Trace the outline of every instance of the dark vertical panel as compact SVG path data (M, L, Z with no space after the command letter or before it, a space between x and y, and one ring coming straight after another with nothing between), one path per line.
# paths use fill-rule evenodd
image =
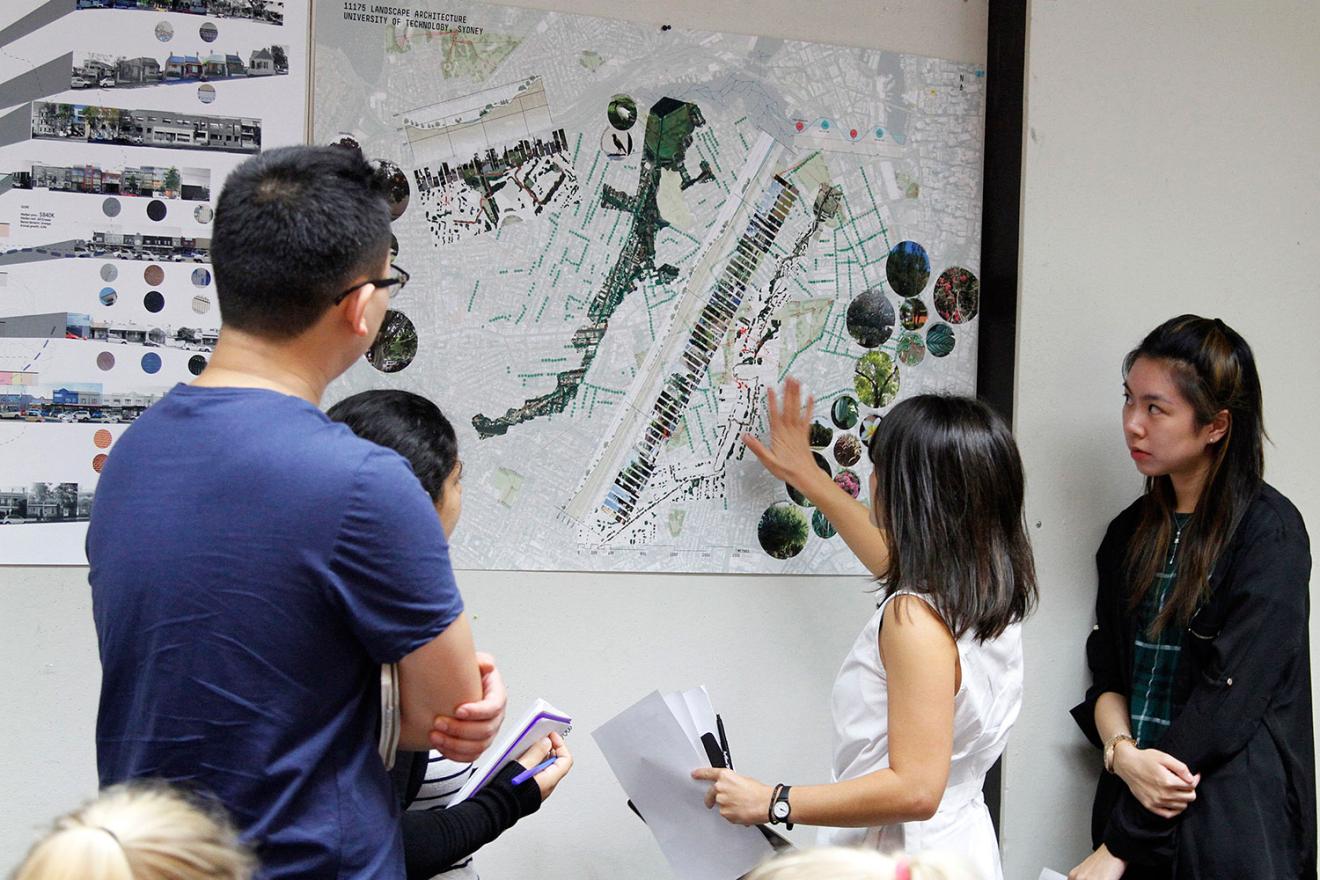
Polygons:
M987 84L982 227L981 292L977 377L978 395L1011 422L1013 414L1018 266L1020 247L1020 207L1027 0L989 0L987 58ZM987 775L983 793L997 832L1000 828L1002 762L997 762Z
M987 86L982 227L981 308L979 315L978 395L1006 418L1011 420L1015 372L1015 351L1020 221L1024 76L1027 0L989 0L987 63Z

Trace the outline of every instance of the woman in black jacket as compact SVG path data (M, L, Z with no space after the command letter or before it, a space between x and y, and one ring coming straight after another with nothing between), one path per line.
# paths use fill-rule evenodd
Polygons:
M1297 509L1263 480L1263 429L1260 385L1252 352L1244 340L1221 321L1185 315L1159 325L1125 360L1123 426L1131 457L1146 480L1145 494L1112 522L1098 552L1097 622L1086 647L1094 683L1072 715L1104 757L1091 823L1096 851L1070 873L1071 880L1170 878L1316 878L1316 814L1308 632L1309 539Z

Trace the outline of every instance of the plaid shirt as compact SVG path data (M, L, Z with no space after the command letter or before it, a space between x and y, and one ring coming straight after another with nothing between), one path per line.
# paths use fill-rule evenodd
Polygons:
M1175 534L1164 569L1159 573L1138 610L1138 627L1134 642L1132 695L1129 702L1133 734L1140 748L1150 747L1160 739L1171 723L1173 712L1172 698L1174 682L1183 640L1182 627L1170 625L1153 638L1148 633L1149 627L1164 607L1172 588L1177 568L1177 551L1182 529L1190 515L1175 514Z

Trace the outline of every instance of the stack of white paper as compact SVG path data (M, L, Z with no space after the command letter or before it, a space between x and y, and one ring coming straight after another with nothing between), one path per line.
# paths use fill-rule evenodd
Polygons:
M716 730L715 714L704 688L664 695L655 691L591 733L629 798L641 813L675 874L684 880L736 880L771 855L772 848L758 828L731 824L719 815L718 809L706 809L703 798L710 784L691 779L691 770L711 765L700 742L700 734Z

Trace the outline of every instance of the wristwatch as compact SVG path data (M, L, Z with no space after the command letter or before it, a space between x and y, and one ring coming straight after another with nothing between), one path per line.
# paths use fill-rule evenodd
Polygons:
M1117 745L1121 742L1130 742L1136 745L1136 741L1134 737L1126 733L1121 733L1113 736L1106 742L1103 753L1103 765L1106 772L1112 774L1115 772L1114 767L1115 753Z
M777 785L772 796L772 800L769 811L769 818L770 824L784 824L788 831L793 829L793 824L790 820L791 814L791 806L789 799L790 786L781 783Z

